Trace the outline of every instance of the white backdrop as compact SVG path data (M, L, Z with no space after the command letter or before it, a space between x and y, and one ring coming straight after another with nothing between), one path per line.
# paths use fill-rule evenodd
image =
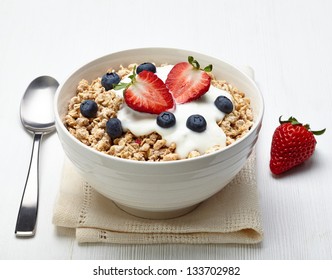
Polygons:
M1 169L0 206L0 259L332 259L332 205L331 168L332 150L330 146L332 91L332 15L332 2L328 0L281 1L277 0L266 1L262 0L241 1L237 0L204 1L192 0L123 0L37 1L0 0L0 7L0 129ZM119 245L78 245L74 239L59 235L51 222L53 206L57 192L63 157L63 153L56 135L45 137L41 150L41 187L37 235L32 239L15 239L14 232L17 212L26 176L32 142L31 135L25 132L20 124L19 113L20 99L31 80L40 75L52 75L61 83L72 71L88 61L109 53L131 48L153 46L181 48L205 53L238 65L250 65L255 71L255 78L264 95L266 108L261 135L257 145L258 183L265 232L264 241L258 245L155 245L151 246ZM295 116L301 121L310 123L313 129L327 128L326 134L318 137L317 149L313 158L304 165L278 179L271 176L268 166L271 137L280 115Z

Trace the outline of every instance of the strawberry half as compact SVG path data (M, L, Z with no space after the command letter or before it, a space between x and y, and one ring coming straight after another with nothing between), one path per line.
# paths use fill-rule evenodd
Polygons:
M176 102L181 104L189 102L197 99L208 91L211 83L211 77L206 73L212 71L212 65L208 66L201 70L199 63L191 56L188 57L188 62L181 62L175 65L174 66L169 73L165 83L167 87L173 96Z
M325 129L318 131L311 131L309 125L304 125L298 122L295 118L291 117L286 121L281 121L281 116L279 119L280 125L276 129L273 135L271 148L270 169L272 173L277 175L282 173L302 163L311 157L314 152L316 144L316 140L314 135L320 135L324 133Z
M159 114L164 111L168 110L174 107L174 101L172 96L163 81L156 75L152 72L148 71L143 71L138 74L134 74L130 76L131 82L127 84L121 84L114 89L118 89L125 88L123 93L126 104L131 108L136 111L154 114ZM134 73L136 72L134 68Z

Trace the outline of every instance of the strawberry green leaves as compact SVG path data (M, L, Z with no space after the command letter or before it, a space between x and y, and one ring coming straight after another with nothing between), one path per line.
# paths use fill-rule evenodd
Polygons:
M213 67L212 64L210 64L203 69L200 68L200 65L197 60L195 60L193 56L189 56L188 59L189 64L191 64L192 65L194 69L198 70L202 70L206 72L211 72Z

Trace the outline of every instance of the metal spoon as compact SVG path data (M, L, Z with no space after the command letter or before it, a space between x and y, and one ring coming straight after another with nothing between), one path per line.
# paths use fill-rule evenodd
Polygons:
M29 237L34 236L38 210L39 174L39 149L42 138L44 134L50 133L55 130L55 123L53 109L53 103L54 95L59 85L59 84L54 78L47 76L41 76L32 81L26 90L20 105L20 114L22 123L25 128L34 135L31 158L23 194L17 220L15 231L16 236L21 237Z

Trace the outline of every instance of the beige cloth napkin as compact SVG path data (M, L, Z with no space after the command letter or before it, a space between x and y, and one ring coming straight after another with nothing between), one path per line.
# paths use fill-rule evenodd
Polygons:
M263 234L256 182L256 166L255 153L252 153L245 166L232 182L215 195L202 203L193 211L181 217L164 220L152 220L135 217L119 209L112 201L99 194L88 184L82 180L68 160L65 161L59 194L55 204L53 222L57 227L73 228L76 232L76 238L78 242L94 242L132 244L178 243L195 244L224 243L259 243L263 239Z

